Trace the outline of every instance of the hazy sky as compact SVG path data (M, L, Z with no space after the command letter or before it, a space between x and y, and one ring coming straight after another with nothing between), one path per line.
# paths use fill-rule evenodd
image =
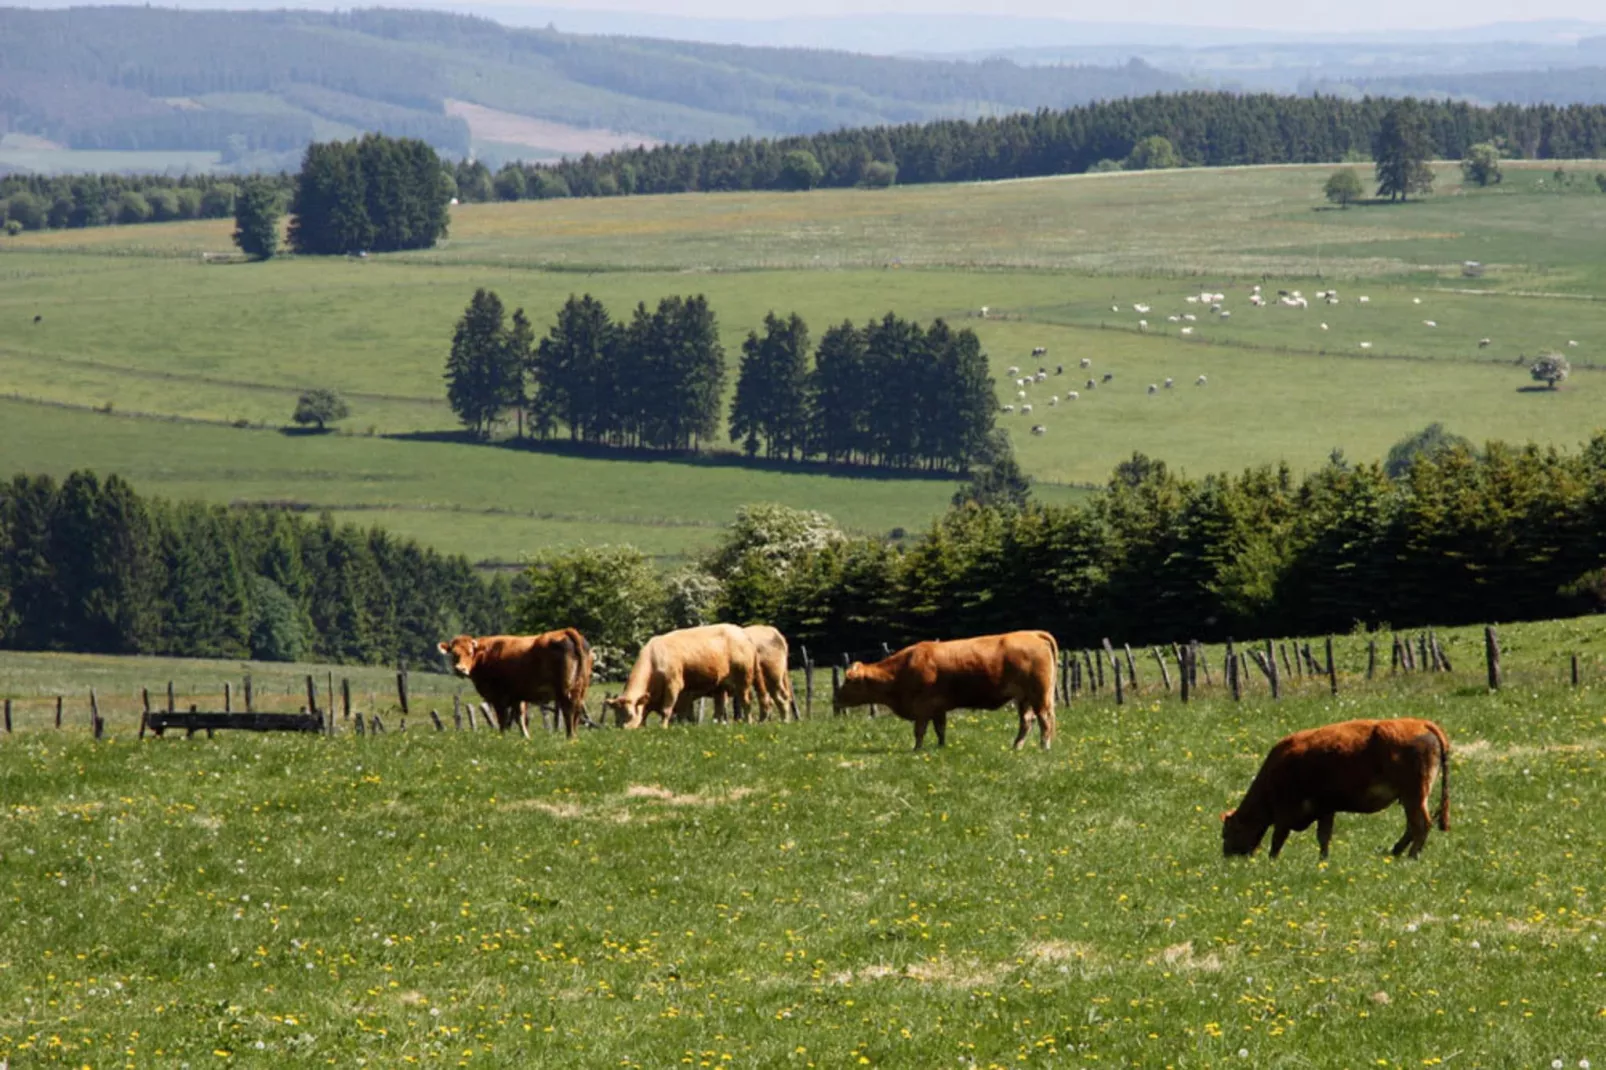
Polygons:
M1468 26L1500 21L1569 18L1600 20L1606 17L1600 0L1539 0L1515 5L1506 0L1285 0L1216 0L1210 4L1189 0L1123 0L1119 3L1059 2L1052 0L839 0L617 0L475 0L487 6L520 3L585 10L630 10L666 15L747 19L886 13L966 13L1044 17L1092 21L1150 22L1280 29L1295 33Z

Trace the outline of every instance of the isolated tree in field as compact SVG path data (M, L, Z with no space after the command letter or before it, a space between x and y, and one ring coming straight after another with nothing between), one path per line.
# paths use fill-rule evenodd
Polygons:
M1434 176L1427 162L1433 150L1427 127L1419 105L1414 99L1407 98L1394 105L1382 118L1374 149L1375 168L1378 184L1377 195L1394 200L1406 200L1412 193L1423 194L1431 192Z
M1539 357L1530 367L1530 373L1533 380L1544 383L1551 389L1555 389L1557 384L1566 380L1570 374L1570 363L1566 357L1558 353L1549 353Z
M1483 187L1498 184L1502 181L1501 155L1498 147L1493 142L1484 142L1471 145L1460 165L1464 181L1472 185Z
M1325 183L1324 194L1328 201L1347 209L1349 204L1359 199L1363 194L1363 187L1360 177L1353 168L1343 168L1334 172Z
M445 373L449 403L463 424L480 436L486 435L503 412L518 403L523 391L523 365L512 350L502 302L494 292L482 288L477 290L455 330Z
M743 440L747 456L755 456L763 439L766 457L785 456L789 459L806 446L808 423L808 358L809 340L807 324L795 313L783 321L772 312L766 315L763 336L751 331L743 344L743 353L729 427L731 441Z
M280 200L278 193L263 181L249 182L234 200L235 229L232 240L247 256L259 260L269 259L277 253L279 241Z
M311 144L307 149L291 203L290 243L297 253L333 255L363 251L390 251L431 247L447 230L447 187L440 160L434 150L423 141L370 134L356 141Z
M327 430L326 425L343 419L350 415L349 407L343 398L335 391L325 388L316 388L301 394L292 418L295 423L302 426L316 424L318 431Z
M814 154L805 149L796 149L787 153L783 158L779 177L784 188L795 190L809 190L818 185L824 176L824 170Z
M1169 139L1159 135L1151 135L1140 140L1135 143L1125 162L1125 169L1135 171L1157 169L1171 169L1181 166L1181 160Z
M1399 441L1392 446L1384 462L1384 472L1392 478L1398 479L1406 474L1419 457L1432 459L1449 451L1460 448L1471 449L1471 442L1464 437L1450 432L1439 422L1433 422L1421 430Z

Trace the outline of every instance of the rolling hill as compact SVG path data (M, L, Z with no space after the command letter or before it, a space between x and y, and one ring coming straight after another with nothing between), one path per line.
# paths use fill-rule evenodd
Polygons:
M0 133L27 134L68 150L215 151L237 166L281 166L307 142L371 131L422 138L449 154L532 159L645 143L786 134L951 117L974 117L1185 88L1187 80L1143 65L1023 67L1004 60L974 62L885 58L841 52L700 44L643 38L583 36L546 29L513 29L482 18L432 12L374 9L332 13L301 11L193 11L124 7L0 10Z

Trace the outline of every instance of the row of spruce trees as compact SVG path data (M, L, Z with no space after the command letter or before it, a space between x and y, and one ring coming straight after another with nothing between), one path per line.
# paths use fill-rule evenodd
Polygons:
M1183 166L1333 162L1374 157L1385 117L1401 108L1413 112L1424 126L1433 158L1460 160L1474 143L1499 142L1515 155L1530 159L1598 158L1606 154L1606 105L1500 105L1486 108L1455 101L1190 92L1103 101L1078 107L988 118L836 130L805 136L659 145L515 168L521 174L486 176L459 169L458 183L464 199L613 195L873 185L974 181L1085 172L1106 162L1126 160L1146 138L1166 138Z
M681 450L698 448L718 436L726 373L716 318L703 295L663 298L653 310L639 303L628 320L617 320L591 295L569 297L548 334L538 341L522 308L511 315L495 292L479 289L456 326L446 367L447 398L465 426L482 436L513 412L519 433L546 439L561 434L586 444ZM782 319L772 313L745 341L727 432L752 457L762 450L767 458L962 471L994 450L996 401L986 359L972 330L954 330L939 319L926 328L891 314L858 327L848 321L828 329L813 348L807 324L796 313Z
M446 556L383 532L272 510L244 510L142 497L124 479L77 471L59 483L47 476L19 476L0 486L0 646L15 649L361 663L437 664L434 643L460 631L484 633L503 630L509 595L506 580L484 582L464 558Z
M1377 464L1351 464L1340 456L1301 479L1282 465L1190 480L1157 460L1138 455L1118 467L1105 492L1082 506L956 507L907 546L878 538L844 538L785 560L759 557L723 576L718 616L734 621L767 620L815 652L867 652L914 641L1031 627L1051 630L1065 646L1093 646L1106 636L1136 644L1202 640L1566 617L1606 609L1606 433L1576 452L1492 444L1479 451L1454 443L1423 452L1396 477Z

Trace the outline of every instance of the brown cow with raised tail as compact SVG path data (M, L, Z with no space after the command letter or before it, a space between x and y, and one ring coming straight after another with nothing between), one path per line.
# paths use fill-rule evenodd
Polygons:
M1321 858L1327 859L1336 812L1376 813L1399 801L1406 812L1407 830L1391 850L1397 856L1409 846L1410 858L1418 857L1432 825L1428 803L1434 778L1442 774L1440 801L1436 817L1441 830L1449 830L1448 788L1450 744L1443 730L1431 721L1411 718L1387 720L1354 720L1297 732L1279 741L1267 756L1238 808L1223 814L1223 846L1225 856L1252 854L1269 828L1274 830L1269 854L1276 859L1288 835L1316 823Z
M579 720L585 714L585 700L592 676L593 656L589 644L579 630L569 628L532 636L459 636L438 644L438 650L449 657L454 674L471 680L478 694L495 710L499 726L504 731L516 721L526 738L529 734L526 703L554 703L563 719L567 738L575 738Z
M947 713L955 709L995 710L1013 700L1019 716L1019 731L1013 745L1019 750L1034 718L1038 723L1042 748L1050 748L1055 731L1055 676L1060 653L1055 638L1045 631L1021 631L949 641L925 641L905 648L878 662L850 664L832 702L836 710L875 703L887 706L897 717L914 722L915 750L921 749L928 726L935 727L938 746L945 745Z

